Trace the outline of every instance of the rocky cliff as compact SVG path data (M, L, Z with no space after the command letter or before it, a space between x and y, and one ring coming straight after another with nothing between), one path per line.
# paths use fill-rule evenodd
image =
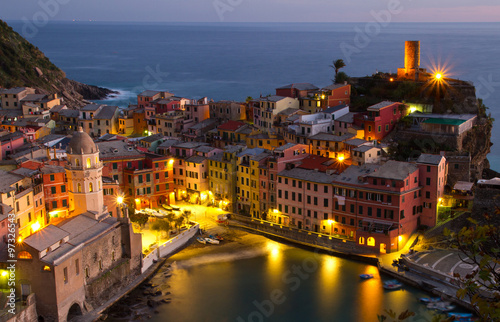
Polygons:
M57 93L64 97L66 104L70 106L82 106L82 100L93 100L106 98L108 95L117 93L108 89L90 85L83 84L73 80L67 79L65 73L52 63L38 48L34 46L17 33L9 26L0 19L0 87L8 88L22 86L26 86L35 88L41 93Z

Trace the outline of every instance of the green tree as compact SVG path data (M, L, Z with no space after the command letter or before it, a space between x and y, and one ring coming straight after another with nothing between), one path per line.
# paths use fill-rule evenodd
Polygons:
M340 83L348 82L350 78L347 74L343 72L339 72L336 76L334 82L337 84L342 84Z
M343 60L344 59L338 59L332 62L332 65L329 66L335 70L335 77L336 79L339 72L340 69L346 66L346 65Z
M444 235L451 238L451 247L455 247L465 255L464 261L475 266L477 265L477 269L465 276L455 275L460 281L461 285L461 289L457 291L457 296L462 299L468 298L474 307L476 312L482 321L500 321L500 232L498 215L500 214L498 206L493 217L486 213L479 220L469 218L469 224L464 227L457 233L445 229Z
M138 224L142 227L148 222L149 218L149 217L147 214L139 213L136 212L134 207L131 206L127 209L129 209L129 217L131 221Z

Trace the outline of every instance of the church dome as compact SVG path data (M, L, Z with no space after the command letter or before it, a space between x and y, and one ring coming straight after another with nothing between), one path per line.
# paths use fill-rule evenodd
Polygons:
M70 154L92 154L97 152L97 148L92 138L88 134L84 132L82 127L80 125L77 130L74 134L67 147L67 152Z

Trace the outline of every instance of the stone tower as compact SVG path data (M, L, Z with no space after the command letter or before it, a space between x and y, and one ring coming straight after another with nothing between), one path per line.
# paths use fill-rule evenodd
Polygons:
M427 72L425 69L420 68L420 41L405 41L405 52L404 61L405 65L404 68L398 68L397 73L397 78L400 80L404 80L425 81Z
M92 139L87 133L83 132L82 127L78 127L78 130L74 134L67 147L67 151L68 163L65 168L68 182L69 203L70 211L74 216L88 211L93 211L99 215L104 212L104 208L102 184L102 164L99 159L99 151Z
M418 69L420 66L420 41L406 41L405 44L405 68L407 72L413 69L414 70Z

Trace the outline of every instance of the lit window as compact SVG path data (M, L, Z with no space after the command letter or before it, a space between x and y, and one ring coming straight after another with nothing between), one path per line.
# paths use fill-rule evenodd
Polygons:
M43 271L50 272L51 270L50 266L46 265L43 267Z
M78 183L77 186L77 192L80 193L82 192L82 188L81 183Z
M90 168L91 166L91 159L89 158L87 158L87 163L86 161L87 165L87 168Z
M93 183L89 183L89 192L93 192Z
M31 254L26 251L21 251L18 256L19 259L32 259L32 258Z
M80 160L79 159L75 159L75 164L78 168L80 165Z
M365 238L364 237L360 237L359 240L359 244L362 245L365 243Z
M367 240L367 245L370 246L375 246L375 239L373 237L369 237Z

